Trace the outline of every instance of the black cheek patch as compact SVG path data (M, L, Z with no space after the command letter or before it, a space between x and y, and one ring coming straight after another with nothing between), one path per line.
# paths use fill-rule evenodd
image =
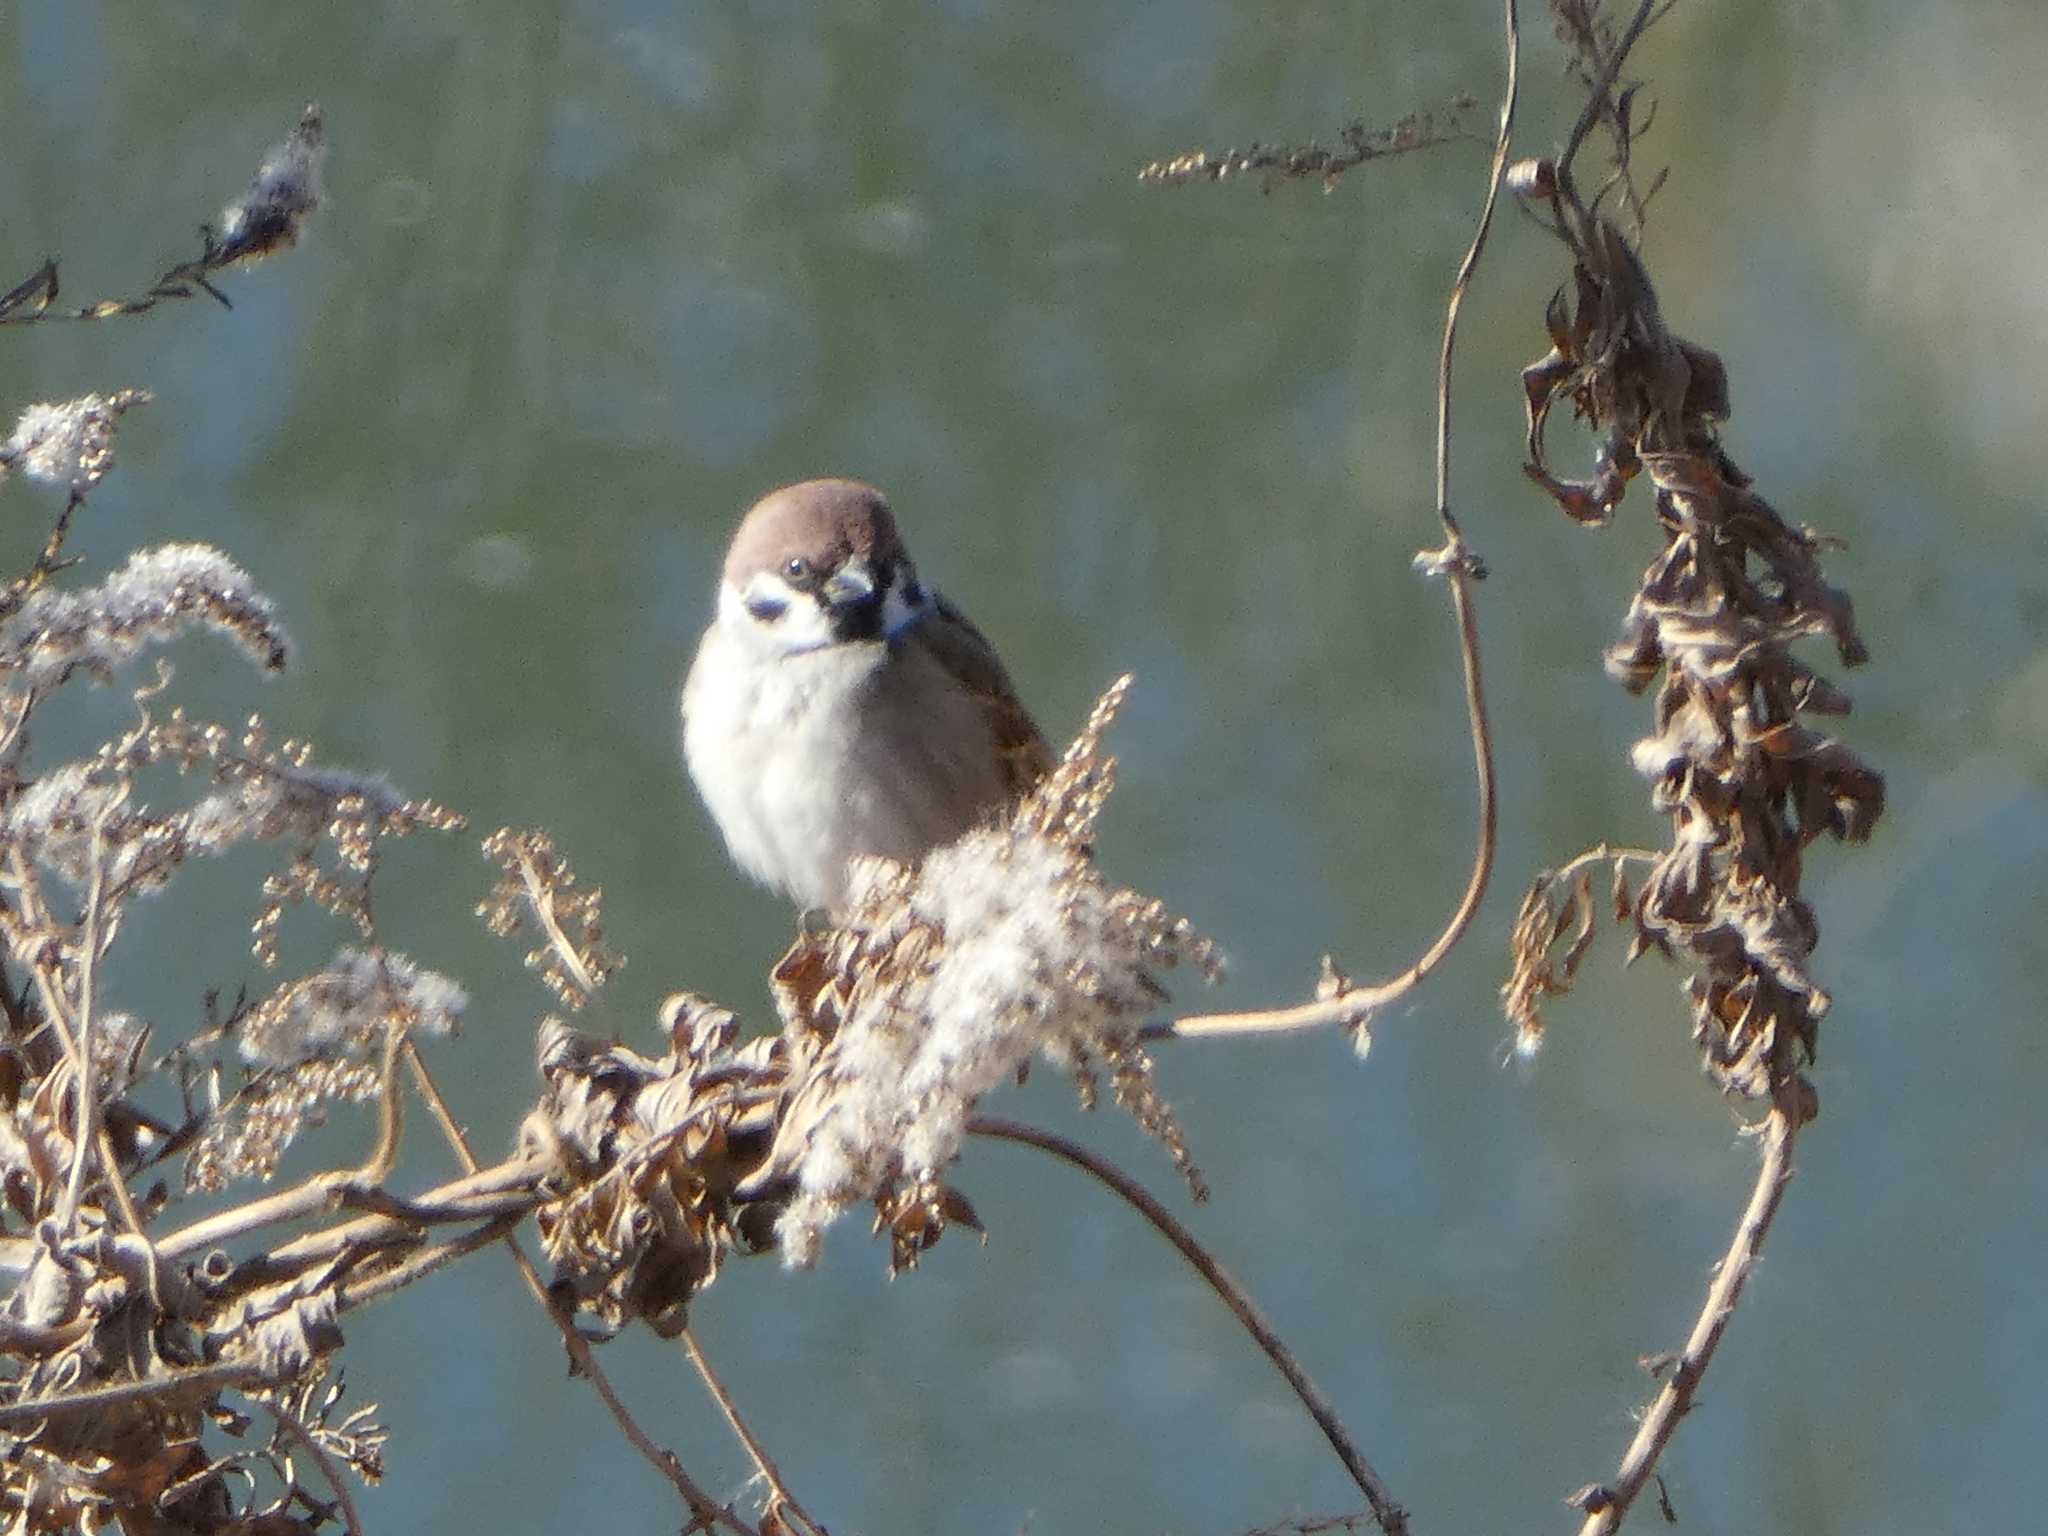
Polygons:
M782 600L767 596L752 596L745 599L745 606L750 615L760 622L772 622L778 619L786 612L787 604Z
M872 641L881 639L883 610L880 594L873 594L859 600L832 606L829 610L830 626L834 639L840 641Z

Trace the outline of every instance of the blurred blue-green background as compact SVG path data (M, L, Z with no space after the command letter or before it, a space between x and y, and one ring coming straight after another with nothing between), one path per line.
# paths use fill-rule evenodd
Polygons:
M733 518L763 489L814 473L856 473L891 491L925 569L993 635L1055 738L1119 670L1138 672L1103 853L1114 876L1167 897L1227 948L1230 1007L1306 996L1326 948L1361 975L1398 970L1435 930L1465 878L1474 808L1446 599L1408 563L1430 540L1431 382L1443 301L1483 186L1484 146L1465 142L1313 185L1140 189L1135 168L1183 148L1314 136L1499 88L1495 8L1344 3L396 4L333 7L21 0L0 14L0 279L60 253L71 299L132 291L180 256L311 98L329 114L329 198L299 252L226 282L234 302L0 336L0 412L94 388L153 387L73 545L99 571L132 546L182 537L218 542L281 604L300 649L284 678L261 682L210 640L179 652L178 698L230 721L249 711L494 825L544 823L606 900L611 938L631 957L598 1024L647 1042L658 997L686 985L760 1017L788 914L731 872L678 767L673 699ZM1809 860L1833 1011L1817 1073L1825 1107L1748 1303L1664 1470L1688 1530L1802 1533L2028 1527L2043 1503L2044 1207L2040 908L2048 843L2048 469L2042 9L2028 0L1932 7L1686 2L1638 54L1658 114L1640 155L1670 168L1647 251L1673 326L1722 352L1734 387L1729 446L1788 516L1849 540L1833 561L1874 650L1845 731L1888 775L1892 807L1872 846ZM1216 1197L1189 1208L1162 1154L1112 1110L1084 1120L1050 1074L991 1107L1076 1130L1162 1190L1262 1300L1425 1531L1564 1528L1566 1492L1610 1473L1647 1386L1635 1357L1680 1341L1753 1173L1740 1113L1695 1072L1676 971L1603 940L1534 1066L1503 1068L1503 936L1528 875L1590 843L1659 833L1625 756L1646 715L1597 665L1656 537L1639 500L1600 533L1570 527L1520 475L1520 367L1537 356L1560 251L1508 209L1464 315L1452 492L1491 574L1480 603L1504 787L1500 873L1477 931L1359 1062L1333 1037L1173 1046L1158 1069ZM1105 1194L1019 1149L976 1146L959 1172L992 1236L956 1235L896 1283L856 1221L835 1230L815 1274L737 1263L697 1307L699 1334L796 1488L835 1532L1225 1532L1358 1501L1279 1380L1180 1261ZM394 1427L389 1481L362 1504L373 1530L671 1530L672 1494L621 1441L502 1257L488 1254L349 1324L349 1381ZM405 845L379 880L385 939L471 986L467 1033L433 1052L483 1148L505 1149L534 1090L530 1042L545 997L468 915L489 879L468 836ZM135 916L110 985L170 1037L190 1028L208 986L267 985L246 954L260 860L244 858ZM643 1423L716 1492L739 1494L748 1468L680 1353L636 1332L604 1355ZM1555 144L1576 110L1546 18L1529 16L1523 148ZM0 547L25 559L55 507L9 485ZM46 750L124 717L123 696L102 689L44 728ZM344 936L300 916L290 954L310 963ZM424 1184L447 1166L422 1129L405 1177ZM342 1115L329 1155L355 1156L364 1126Z

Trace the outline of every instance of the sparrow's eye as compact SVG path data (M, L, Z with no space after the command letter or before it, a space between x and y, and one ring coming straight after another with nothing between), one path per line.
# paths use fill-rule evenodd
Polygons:
M784 563L783 575L792 582L802 582L811 575L811 564L802 556L793 556Z
M775 621L782 617L788 605L781 600L773 597L757 595L746 599L745 604L747 610L753 618L764 623Z

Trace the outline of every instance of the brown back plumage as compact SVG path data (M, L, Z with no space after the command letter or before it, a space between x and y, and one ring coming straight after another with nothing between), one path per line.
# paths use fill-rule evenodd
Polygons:
M937 598L938 613L919 630L940 665L982 703L1001 762L1010 800L1022 799L1052 767L1053 757L1049 744L1018 696L994 647L969 619L942 596Z

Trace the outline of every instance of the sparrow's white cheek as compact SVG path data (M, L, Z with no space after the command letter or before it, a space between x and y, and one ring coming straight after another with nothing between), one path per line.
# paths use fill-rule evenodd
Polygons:
M760 573L750 580L743 592L726 583L720 591L720 624L768 653L792 654L811 650L833 642L828 617L812 595L795 590L773 573Z

